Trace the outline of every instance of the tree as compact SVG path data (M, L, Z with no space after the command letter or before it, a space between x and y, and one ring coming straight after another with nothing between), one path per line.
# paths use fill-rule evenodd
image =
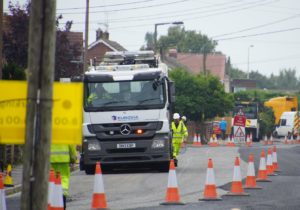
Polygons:
M150 32L147 32L145 36L145 42L146 44L141 47L141 50L154 50L154 34Z
M81 56L80 48L80 44L71 44L69 41L68 37L68 33L70 32L72 25L73 21L67 21L64 28L59 28L59 22L62 18L61 14L60 16L57 17L56 22L57 27L56 40L56 44L55 65L55 81L59 80L59 78L76 76L81 75L82 71L82 63L78 64L74 63L75 60L79 60L77 58Z
M189 73L182 69L178 68L171 71L170 74L171 79L175 81L176 97L175 108L176 112L183 113L188 116L189 119L196 121L202 121L208 119L214 118L216 116L222 116L233 108L233 99L232 95L225 93L224 88L219 79L209 74L206 77L204 74L194 75Z
M7 21L7 28L4 32L3 36L4 50L4 56L8 64L14 66L14 68L7 68L10 70L16 68L24 72L27 66L28 44L29 18L29 10L30 4L26 3L24 6L20 6L17 2L14 6L14 4L10 2L9 5L9 14L6 15ZM81 49L80 44L71 44L68 39L67 35L70 30L72 25L72 21L67 21L64 28L58 28L59 22L62 18L61 15L57 17L56 25L57 27L56 48L55 71L55 80L57 80L61 77L70 77L82 74L82 64L73 62L74 60L78 60L77 58L81 56L80 48ZM9 75L13 75L15 72L10 72Z
M20 6L18 3L14 5L9 1L9 7L10 15L4 14L7 21L5 29L3 35L3 44L4 42L3 48L4 56L8 64L9 63L13 63L19 67L25 69L27 65L27 59L28 41L29 19L29 3L27 3L23 6Z

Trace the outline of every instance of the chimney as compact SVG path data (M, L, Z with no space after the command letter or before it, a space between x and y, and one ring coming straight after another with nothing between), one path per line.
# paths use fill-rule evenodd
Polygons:
M109 33L107 31L103 32L100 28L96 30L96 41L100 39L104 39L108 40L109 38Z

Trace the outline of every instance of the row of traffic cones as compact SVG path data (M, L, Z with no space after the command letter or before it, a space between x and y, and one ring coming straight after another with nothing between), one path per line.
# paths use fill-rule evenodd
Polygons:
M277 160L277 153L275 145L273 149L269 148L267 158L267 162L266 164L265 153L263 149L261 153L259 169L257 178L255 175L254 158L253 154L249 154L249 159L247 173L246 181L244 186L242 185L242 181L240 165L240 160L238 156L235 159L233 174L233 179L230 191L225 195L232 196L246 196L250 195L243 190L246 189L261 189L263 187L257 186L256 182L270 182L268 176L276 175L274 171L279 171L279 168ZM185 204L180 200L180 195L178 186L177 181L175 168L173 159L172 161L171 159L168 180L168 186L166 195L165 202L161 203L163 205L181 205ZM211 158L209 158L208 163L206 178L205 186L203 194L203 198L198 200L211 201L211 200L216 201L221 200L217 193L215 181L215 177L213 167L213 162Z
M284 139L284 144L298 144L296 143L300 144L300 134L298 134L297 137L297 139L293 139L292 135L288 140L288 138L286 135Z

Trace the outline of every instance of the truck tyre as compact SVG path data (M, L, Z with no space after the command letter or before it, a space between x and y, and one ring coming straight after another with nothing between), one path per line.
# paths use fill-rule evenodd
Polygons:
M276 138L278 138L278 135L277 131L273 131L273 136Z
M85 172L87 175L91 175L95 174L95 165L85 165Z

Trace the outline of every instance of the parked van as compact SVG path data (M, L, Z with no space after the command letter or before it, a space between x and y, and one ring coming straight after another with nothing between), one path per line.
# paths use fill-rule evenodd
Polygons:
M277 125L275 130L274 132L274 136L283 137L281 136L286 136L290 137L291 135L295 136L297 135L299 131L300 121L300 113L295 111L293 112L283 112L283 113L280 118L279 124Z

